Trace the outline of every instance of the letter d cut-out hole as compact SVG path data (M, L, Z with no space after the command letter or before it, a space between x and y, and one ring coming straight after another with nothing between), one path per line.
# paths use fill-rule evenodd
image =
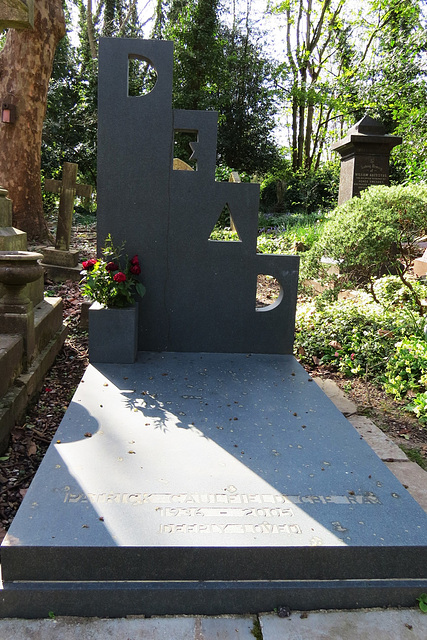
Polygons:
M273 309L280 304L283 294L282 288L277 280L272 275L260 274L257 277L256 308L257 311L267 311Z
M147 95L154 89L157 81L157 73L152 64L149 60L133 55L129 55L128 64L128 97L139 97Z

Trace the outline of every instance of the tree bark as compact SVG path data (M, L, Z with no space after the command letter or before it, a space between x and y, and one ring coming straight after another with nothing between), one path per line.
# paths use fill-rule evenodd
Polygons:
M48 85L52 70L54 55L58 42L65 34L65 23L61 0L35 0L34 14L34 28L22 31L9 29L4 47L0 54L0 99L2 103L9 103L16 106L16 122L12 124L0 123L0 185L8 190L13 203L13 225L28 233L29 240L44 240L48 234L43 212L40 175L41 163L41 144L43 123L46 111Z

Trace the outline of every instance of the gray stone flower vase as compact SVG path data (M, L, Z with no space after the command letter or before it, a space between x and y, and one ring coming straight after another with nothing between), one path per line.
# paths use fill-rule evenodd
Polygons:
M137 351L138 325L138 305L122 308L108 308L98 302L94 302L89 309L89 361L95 363L131 363L135 362Z

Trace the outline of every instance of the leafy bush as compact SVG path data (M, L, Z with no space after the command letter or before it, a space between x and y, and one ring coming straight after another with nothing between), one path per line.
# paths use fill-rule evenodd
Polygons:
M413 336L409 336L397 343L395 351L390 358L386 368L384 389L396 398L410 400L406 408L410 411L414 412L421 423L427 423L427 343L425 339Z
M396 306L404 307L408 313L409 310L418 311L418 307L410 290L402 282L398 276L385 276L376 280L373 284L373 291L376 299L383 307ZM411 285L417 297L422 300L427 294L427 289L425 281L412 281Z
M402 399L410 390L414 392L424 391L427 383L427 342L422 338L414 336L403 338L403 339L395 345L395 350L388 361L385 374L386 380L384 387L386 391L398 399Z
M235 170L225 165L218 165L215 169L215 180L221 182L229 182L231 174ZM252 176L246 172L240 171L242 172L238 172L241 182L251 182Z
M301 171L294 173L287 164L283 164L267 175L261 184L261 206L264 211L283 212L298 212L311 213L331 208L335 205L338 196L339 174L339 163L327 163L315 171Z
M345 300L322 304L318 301L300 305L297 311L295 343L295 352L302 363L313 365L313 361L349 376L361 375L380 380L384 373L388 360L394 351L396 341L408 334L422 335L422 320L410 314L402 313L402 309L394 307L387 309L374 302L365 295L359 300Z
M336 291L347 286L362 286L371 288L373 294L373 280L386 273L393 273L398 275L404 285L408 287L421 313L421 303L412 286L405 276L411 262L411 248L419 237L427 233L427 184L389 187L381 186L372 187L362 192L361 196L353 198L337 208L333 213L324 228L322 236L315 244L304 266L305 277L321 277L322 281L331 284ZM321 256L326 256L339 263L340 277L328 276L321 264Z

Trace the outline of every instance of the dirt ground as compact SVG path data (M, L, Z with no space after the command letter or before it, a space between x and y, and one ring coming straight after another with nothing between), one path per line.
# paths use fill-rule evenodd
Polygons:
M69 333L63 348L45 379L42 391L28 408L26 416L12 431L9 449L0 459L0 540L3 538L57 429L78 384L88 364L87 332L79 328L80 310L82 299L78 284L70 281L59 285L46 281L46 291L52 295L62 296L64 305L64 320L68 323ZM416 419L403 410L403 406L372 384L360 379L346 379L321 367L316 367L309 371L314 376L318 375L334 379L356 404L360 413L368 416L399 445L403 447L412 459L427 468L427 429L420 426ZM95 228L82 226L74 228L73 245L80 250L81 260L95 257ZM276 281L268 276L260 276L258 281L257 306L270 305L278 295L279 287Z

